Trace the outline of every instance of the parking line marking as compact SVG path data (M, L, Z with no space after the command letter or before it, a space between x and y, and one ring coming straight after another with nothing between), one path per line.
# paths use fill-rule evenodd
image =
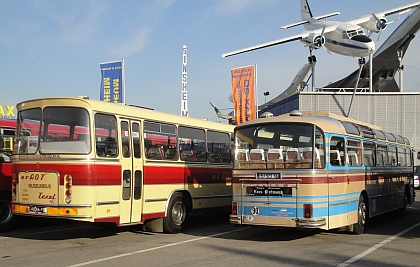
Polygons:
M83 266L91 264L110 260L142 253L160 249L174 246L188 243L206 239L223 235L235 232L244 230L249 228L251 227L246 227L242 228L229 231L215 234L211 235L183 241L175 243L165 245L157 247L151 248L146 249L132 252L105 258L90 261L68 266L66 267L76 267Z
M420 226L420 222L392 236L377 244L361 253L354 257L348 260L343 263L340 264L336 267L343 267L347 266L360 259L371 253L382 246L394 240L398 237L406 233L419 226Z

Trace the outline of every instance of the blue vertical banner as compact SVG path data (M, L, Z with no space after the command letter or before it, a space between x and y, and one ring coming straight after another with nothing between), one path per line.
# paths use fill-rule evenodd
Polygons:
M125 97L124 74L124 59L119 61L109 62L104 63L100 63L101 75L100 100L108 102L121 103L125 103Z

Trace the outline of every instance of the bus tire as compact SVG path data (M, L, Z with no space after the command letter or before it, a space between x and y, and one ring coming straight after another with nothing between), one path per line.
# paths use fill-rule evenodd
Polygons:
M353 233L360 235L360 234L364 233L366 229L367 213L367 206L364 198L363 195L360 195L358 205L357 215L358 217L358 222L353 225Z
M9 200L1 199L0 200L0 232L10 231L11 230L15 227L16 223L16 216L13 215L11 207L11 203Z
M163 219L163 232L173 234L176 233L180 233L182 229L182 225L185 221L187 217L187 209L185 204L183 200L182 193L174 193L170 200L168 205L168 209L166 215Z

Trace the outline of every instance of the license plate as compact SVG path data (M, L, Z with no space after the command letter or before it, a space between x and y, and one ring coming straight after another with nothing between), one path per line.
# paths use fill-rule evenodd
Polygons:
M281 179L281 174L279 173L257 173L257 179Z
M47 213L47 208L45 207L34 206L30 206L29 208L29 212L42 213Z
M251 186L246 188L246 195L251 196L277 196L292 197L292 188L290 187L271 187L255 186L253 187Z

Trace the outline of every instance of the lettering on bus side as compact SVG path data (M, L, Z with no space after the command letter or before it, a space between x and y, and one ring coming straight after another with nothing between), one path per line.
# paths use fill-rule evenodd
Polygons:
M227 172L223 172L223 174L222 175L218 174L213 175L212 180L220 180L224 181L228 178L231 177L231 173Z
M47 195L42 192L39 192L38 199L48 199L55 200L56 198L56 194L51 195Z
M30 175L22 175L20 179L23 180L43 180L45 176L45 174L32 174Z

